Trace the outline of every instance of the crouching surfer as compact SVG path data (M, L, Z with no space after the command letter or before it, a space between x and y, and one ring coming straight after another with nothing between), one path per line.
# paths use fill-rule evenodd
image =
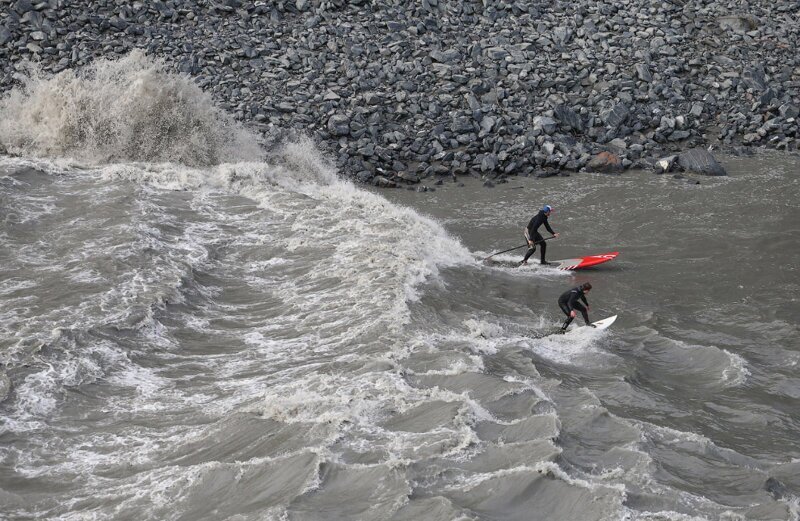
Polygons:
M565 333L570 324L577 315L578 310L581 314L587 326L597 327L590 323L588 315L588 308L590 307L586 298L586 294L592 289L592 285L588 282L580 285L565 292L559 297L558 302L560 308L566 314L567 318L559 332Z
M542 265L550 264L545 259L547 245L543 236L539 233L538 228L544 225L548 232L556 238L559 234L554 232L548 222L548 218L552 211L551 205L544 205L542 209L531 219L524 231L525 238L528 244L529 248L525 255L524 259L520 262L520 266L527 264L528 260L536 250L536 245L539 244L541 249L540 257Z

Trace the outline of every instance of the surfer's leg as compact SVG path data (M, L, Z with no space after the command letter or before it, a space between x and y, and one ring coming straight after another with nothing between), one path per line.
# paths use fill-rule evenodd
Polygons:
M568 315L564 323L561 328L561 332L565 332L572 321L573 319L573 317L569 316Z
M581 304L577 302L574 306L574 308L580 312L586 324L586 325L590 325L589 317L588 316L588 312L585 307Z
M531 247L533 248L528 249L524 258L522 262L523 264L527 263L527 261L533 254L536 250L536 246Z
M542 265L547 263L545 259L546 253L547 243L543 240L544 238L537 232L535 236L534 241L539 241L540 247L540 258Z
M567 318L561 328L562 333L563 331L564 333L574 318L570 316L570 311L568 307L565 302L559 301L559 306L563 313L564 312Z

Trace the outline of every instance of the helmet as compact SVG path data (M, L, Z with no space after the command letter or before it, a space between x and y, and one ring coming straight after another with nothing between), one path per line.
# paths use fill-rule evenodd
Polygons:
M592 288L592 287L591 283L587 282L580 285L581 289L585 291L587 290L591 290Z
M543 212L548 213L552 211L552 207L549 205L544 205L542 209Z

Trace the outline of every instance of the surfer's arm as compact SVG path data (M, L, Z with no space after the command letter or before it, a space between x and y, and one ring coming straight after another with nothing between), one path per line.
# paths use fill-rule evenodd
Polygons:
M585 294L581 294L579 298L580 298L587 307L589 306L588 300L586 299Z
M550 234L555 235L555 233L549 224L549 223L546 219L544 222L544 225L547 230Z

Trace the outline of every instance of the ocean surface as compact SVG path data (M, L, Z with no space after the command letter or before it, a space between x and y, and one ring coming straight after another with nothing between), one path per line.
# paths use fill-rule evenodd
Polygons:
M29 78L27 90L10 93L0 104L0 141L19 157L0 157L0 519L263 520L800 520L800 160L795 156L721 157L730 177L678 179L634 170L619 176L583 174L547 179L520 178L487 190L475 179L448 180L434 191L372 190L341 180L322 151L301 138L266 147L218 110L199 89L140 56L128 62L99 63L93 77ZM522 228L542 203L554 206L551 224L562 235L548 244L548 260L619 251L619 259L588 271L566 272L541 266L511 267L523 250L481 262L489 253L522 244ZM592 320L619 314L613 328L547 336L563 321L555 300L561 292L588 280Z

